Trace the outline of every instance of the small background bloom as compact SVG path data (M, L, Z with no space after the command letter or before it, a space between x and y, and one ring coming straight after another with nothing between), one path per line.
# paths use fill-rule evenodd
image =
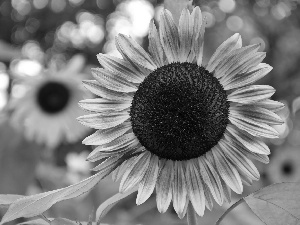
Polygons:
M84 54L86 60L85 71L90 71L90 67L97 67L98 63L95 55L100 52L120 56L115 47L115 34L120 33L133 37L144 49L148 48L147 34L150 20L154 17L156 24L162 9L162 1L148 0L120 0L116 1L104 0L91 1L85 0L14 0L1 2L0 39L8 45L0 45L1 53L6 52L14 53L0 58L0 108L5 108L8 101L15 94L24 92L21 87L12 88L16 72L22 73L25 79L39 73L40 69L53 62L58 65L63 65L76 54L80 52ZM273 100L284 102L286 106L284 110L279 112L286 123L276 130L280 133L280 139L267 141L276 162L277 153L284 152L286 146L292 146L296 149L300 149L300 113L296 110L294 115L292 107L294 99L300 96L299 68L300 54L300 36L299 21L300 7L298 1L232 0L213 0L211 1L194 1L201 9L208 21L205 33L204 65L206 65L216 48L225 40L237 32L241 34L244 46L256 43L261 43L260 51L268 52L264 61L274 67L269 75L260 80L257 84L271 85L276 89L276 93L272 96ZM78 141L72 144L63 144L55 148L51 160L45 156L39 157L39 151L28 153L29 159L23 157L24 163L31 164L31 158L38 157L45 167L51 181L43 181L38 178L42 175L33 171L26 175L24 169L24 179L14 179L12 175L4 179L11 179L12 186L19 186L29 194L61 187L61 180L65 178L55 176L56 171L64 171L69 174L65 156L72 152L80 153L86 150L92 151ZM178 223L178 218L171 206L165 214L157 213L155 198L150 199L138 208L135 203L136 196L133 195L121 201L107 216L104 222L118 224L167 224ZM54 206L49 213L52 217L61 216L76 220L86 220L94 205L98 205L118 191L119 183L111 182L111 177L107 177L87 196L71 202L62 203ZM232 211L232 221L223 221L224 224L259 224L248 214L246 207L239 211ZM261 176L260 180L243 191L245 195L270 183L267 172L272 164L264 166L258 166ZM216 205L212 212L206 211L205 217L198 222L212 224L228 205L223 208ZM1 164L1 171L6 174L22 171L21 165L16 162L11 168ZM6 161L13 156L3 153L9 148L1 148L0 153L1 162ZM11 148L26 152L27 148L12 144ZM31 185L24 182L26 176L34 176ZM9 132L3 126L0 132ZM233 202L237 198L233 192ZM3 139L0 144L5 147ZM29 142L31 147L35 144Z

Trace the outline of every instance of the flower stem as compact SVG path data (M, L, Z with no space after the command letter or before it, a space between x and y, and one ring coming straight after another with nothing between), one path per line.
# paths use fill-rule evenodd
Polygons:
M187 213L187 219L188 225L197 225L197 216L195 211L191 203L188 204Z
M225 218L226 215L239 205L244 202L244 200L242 197L240 200L235 203L229 208L225 211L225 212L218 220L215 225L220 225L221 221Z

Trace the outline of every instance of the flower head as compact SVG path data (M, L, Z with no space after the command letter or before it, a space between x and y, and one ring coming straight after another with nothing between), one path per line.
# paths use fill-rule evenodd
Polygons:
M75 120L78 116L83 115L83 110L79 108L77 103L83 98L88 98L92 96L91 93L81 88L80 84L83 77L80 71L69 70L67 67L59 71L49 70L45 70L41 75L34 77L30 77L20 83L28 90L21 98L17 98L11 101L10 105L13 109L11 120L13 125L24 130L24 134L27 139L35 141L41 144L45 144L50 149L57 147L62 141L71 142L75 142L88 132L87 128L78 125Z
M280 103L269 99L275 91L272 87L265 85L251 85L257 80L263 77L272 69L269 65L261 63L266 54L258 51L259 45L242 47L240 35L235 34L223 43L215 52L205 67L202 62L205 21L198 6L190 13L187 9L183 10L177 27L169 11L164 10L160 18L159 31L152 22L149 33L149 54L145 51L131 38L120 34L116 39L116 46L124 59L117 58L99 53L98 58L103 68L94 69L93 74L96 80L83 82L87 88L101 98L80 101L81 108L96 113L80 117L79 121L83 124L99 130L82 142L88 145L100 145L87 157L91 161L104 160L95 170L112 170L114 180L121 179L120 192L125 192L138 185L137 205L145 202L156 188L157 207L160 212L165 212L172 200L175 211L181 219L185 214L189 200L199 216L203 216L205 207L212 209L214 199L220 206L224 200L230 201L230 189L240 194L243 189L242 183L249 184L254 180L259 179L259 173L250 158L268 163L269 148L262 142L261 137L276 138L278 134L270 125L283 123L281 119L273 112L284 106Z

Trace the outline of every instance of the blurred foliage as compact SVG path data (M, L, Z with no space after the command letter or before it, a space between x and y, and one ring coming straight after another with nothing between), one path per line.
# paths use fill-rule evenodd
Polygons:
M99 52L118 55L114 46L114 37L118 32L133 36L146 50L148 46L147 33L148 25L153 16L156 21L162 6L162 0L15 0L0 0L0 108L4 106L11 93L11 83L16 78L15 71L30 74L34 73L35 64L26 64L22 66L19 62L25 59L43 67L47 67L53 63L60 67L76 54L83 54L86 59L86 73L92 67L99 67L96 56ZM269 64L275 68L260 83L272 85L277 91L272 98L285 103L287 107L279 113L287 123L274 127L280 132L280 139L268 141L272 152L270 161L279 162L270 166L256 163L262 175L260 180L244 190L244 196L279 179L271 176L273 171L287 171L281 152L293 150L288 156L292 157L296 154L300 155L300 120L299 103L297 99L300 95L300 0L195 0L194 4L199 5L208 22L205 35L204 62L206 63L217 47L236 31L242 35L243 45L261 43L260 50L268 53L264 62ZM0 137L1 141L0 156L1 176L16 172L13 176L15 183L4 182L2 177L0 187L1 193L32 194L48 190L52 190L78 181L90 175L88 169L77 168L70 161L76 161L78 165L83 156L82 152L91 150L79 142L74 144L62 144L50 156L41 146L36 147L34 143L20 144L21 134L12 134L13 130L4 130L1 124ZM130 196L119 203L107 216L106 222L111 222L115 224L129 224L136 223L151 224L185 224L184 220L179 223L171 206L166 214L161 215L157 212L154 195L143 206L135 207L135 196ZM110 178L106 178L87 196L58 204L49 210L50 217L62 217L87 221L89 214L101 203L118 191L118 183L113 183ZM258 220L249 212L245 206L233 211L232 215L225 220L223 224L259 224ZM211 212L206 211L204 218L200 220L201 224L212 224L229 205L217 207ZM291 168L299 171L300 163L294 160ZM17 172L27 172L23 179L17 179ZM14 141L10 143L9 136L14 136ZM40 163L35 167L40 153ZM36 148L40 150L39 154L34 152ZM4 185L8 185L15 188L8 188ZM298 179L300 175L292 177Z

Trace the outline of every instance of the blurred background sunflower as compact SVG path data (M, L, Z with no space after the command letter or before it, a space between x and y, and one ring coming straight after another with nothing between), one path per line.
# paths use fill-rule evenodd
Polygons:
M8 110L7 103L12 104L11 100L21 97L26 91L22 83L33 78L37 81L44 68L55 68L56 73L60 73L75 55L81 54L85 60L79 73L90 74L90 68L99 66L96 56L99 52L121 57L115 47L114 37L118 33L131 36L146 50L149 43L147 38L149 23L154 18L156 25L162 9L163 0L18 0L0 0L0 105L6 121L0 128L1 139L0 156L0 181L0 189L2 193L31 194L66 186L90 175L89 169L94 165L84 164L84 158L93 150L81 144L81 138L77 141L70 143L65 139L54 147L49 157L44 145L37 145L38 139L34 138L31 141L25 138L21 122L8 130L15 111ZM271 151L270 164L264 165L260 163L256 164L261 176L260 180L253 182L253 186L245 186L244 196L281 178L288 179L287 175L281 175L275 179L271 177L283 163L280 155L293 150L289 157L300 149L300 105L296 98L300 96L300 69L299 65L300 57L300 10L299 1L293 0L194 0L195 5L200 6L208 21L205 33L204 64L206 64L217 47L225 40L237 32L241 34L244 46L261 42L260 51L268 52L264 62L274 67L270 74L257 83L273 86L276 90L271 100L282 101L287 107L277 113L286 121L283 125L273 127L280 133L280 138L266 141ZM171 206L165 214L157 213L155 195L138 208L135 203L136 194L122 200L104 219L104 223L125 224L185 224L186 220L180 221ZM88 194L79 198L57 204L45 214L51 217L63 217L75 220L86 220L94 208L118 191L119 183L113 183L109 177L102 181ZM251 214L245 206L233 211L221 224L260 224L256 217ZM229 205L225 203L223 207L216 206L211 212L207 210L204 217L198 220L202 224L212 224ZM300 162L295 160L292 164L298 169ZM65 84L72 87L71 78ZM239 198L233 193L232 202ZM75 121L73 126L84 127ZM53 77L45 74L42 77ZM292 174L298 174L295 169ZM80 106L74 106L74 110ZM71 77L76 77L74 73Z
M72 57L68 63L61 69L51 68L42 70L39 75L27 78L16 79L16 81L12 88L16 85L22 86L24 93L20 96L13 96L8 107L13 111L11 117L12 124L18 129L23 130L25 136L28 140L35 141L40 144L44 144L48 148L53 149L63 142L72 143L80 139L88 130L76 123L76 117L83 115L83 111L78 106L78 101L90 95L81 85L81 81L88 76L80 72L83 68L85 60L82 56L78 55Z

